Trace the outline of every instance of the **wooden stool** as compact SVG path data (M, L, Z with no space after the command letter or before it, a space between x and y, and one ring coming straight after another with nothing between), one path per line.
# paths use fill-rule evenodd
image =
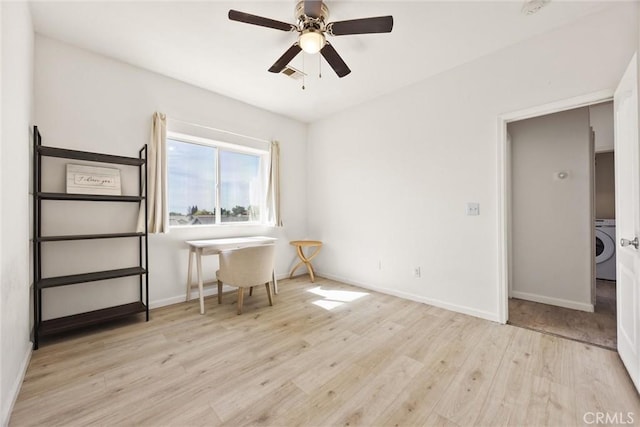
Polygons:
M294 273L299 266L306 265L312 283L315 279L313 267L311 261L314 257L318 255L323 244L321 241L309 240L296 240L294 241L290 241L290 244L296 247L298 256L301 261L293 267L290 273L290 278L292 278ZM303 249L305 247L316 248L314 252L309 256L305 256Z

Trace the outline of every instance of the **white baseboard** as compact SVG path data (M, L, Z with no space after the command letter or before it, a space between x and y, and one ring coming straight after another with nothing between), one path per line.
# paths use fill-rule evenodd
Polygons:
M11 414L18 397L27 369L29 365L33 349L32 343L30 341L28 347L17 375L9 393L9 397L11 402L6 412L2 414L2 426L8 426Z
M185 302L185 294L180 295L176 296L158 300L150 301L150 309L152 309L166 306ZM205 286L204 291L204 297L215 295L217 295L217 286ZM191 290L190 300L199 298L199 292L197 288ZM225 285L223 288L223 292L229 291L235 289Z
M572 309L588 312L594 312L594 308L593 304L584 303L568 300L523 292L513 290L510 296L514 298L541 303Z
M418 302L456 312L476 317L495 322L499 322L499 318L498 313L494 313L475 309L475 308L459 305L437 300L414 294L393 289L379 287L364 283L354 281L331 274L318 271L316 275L326 278L377 292L390 295L409 300Z
M280 274L276 273L276 279L278 280L282 280L289 279L289 273Z
M392 289L373 286L319 271L315 275L359 287L409 300L426 304L495 322L499 322L499 318L497 313L488 312L465 306L450 303ZM155 300L150 302L151 309L184 302L185 298L184 294L159 300ZM205 296L217 295L217 288L213 286L214 282L205 283L204 294ZM197 288L191 290L191 299L196 299L199 297ZM288 279L288 274L276 274L277 280ZM235 288L224 286L223 291L235 290Z
M175 296L163 299L155 300L150 301L150 309L158 308L179 303L185 302L185 294ZM217 295L217 282L214 281L204 282L204 297ZM197 287L192 289L191 292L190 300L199 298L199 293ZM276 274L276 280L288 279L288 274ZM236 288L225 286L223 288L223 292L231 291L236 289ZM185 286L186 288L186 281Z

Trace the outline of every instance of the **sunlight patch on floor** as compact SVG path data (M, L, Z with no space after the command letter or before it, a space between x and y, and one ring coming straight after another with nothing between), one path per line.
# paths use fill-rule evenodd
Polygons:
M314 304L327 310L331 310L346 303L354 301L370 294L363 292L339 290L322 289L322 287L316 287L306 291L322 297L325 299L313 301Z

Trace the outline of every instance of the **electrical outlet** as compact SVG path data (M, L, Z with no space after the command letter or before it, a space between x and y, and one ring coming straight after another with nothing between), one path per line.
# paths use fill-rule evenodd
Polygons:
M378 262L378 269L381 270L382 270L382 263L380 259Z
M420 267L415 267L413 271L413 274L414 278L420 278L421 276L421 271Z

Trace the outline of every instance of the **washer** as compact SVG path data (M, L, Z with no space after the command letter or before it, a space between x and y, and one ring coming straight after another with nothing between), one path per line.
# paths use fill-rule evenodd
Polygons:
M616 248L615 219L596 219L595 224L596 268L596 278L615 281L616 279Z

